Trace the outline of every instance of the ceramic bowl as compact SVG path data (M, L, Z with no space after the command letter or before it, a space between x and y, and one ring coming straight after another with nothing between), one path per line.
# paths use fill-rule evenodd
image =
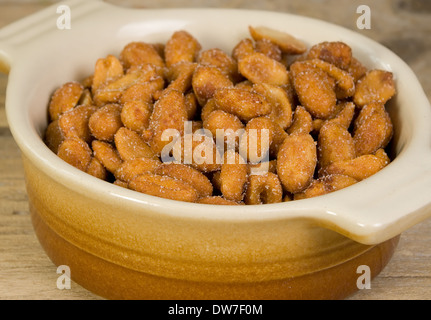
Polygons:
M55 264L69 265L72 279L98 295L113 299L331 299L344 298L357 289L358 266L368 265L372 277L379 273L391 257L401 232L431 216L431 110L429 102L412 70L396 55L381 45L355 32L321 21L282 13L224 9L166 9L154 10L117 8L99 1L68 1L54 5L0 30L0 58L2 69L9 72L6 100L7 116L11 131L22 153L26 182L34 229L44 249ZM262 25L289 32L310 45L324 41L343 41L351 46L356 57L369 67L380 68L394 72L398 93L388 106L395 128L394 142L391 147L393 162L374 176L345 189L320 197L286 203L256 206L214 206L173 201L142 194L99 180L76 169L61 160L46 147L41 138L47 125L47 105L51 94L59 85L70 80L80 80L90 74L96 60L109 54L118 54L123 46L132 41L165 42L173 32L182 29L187 30L198 39L204 48L218 47L229 52L240 39L248 36L248 25ZM59 28L65 7L72 13L70 29Z

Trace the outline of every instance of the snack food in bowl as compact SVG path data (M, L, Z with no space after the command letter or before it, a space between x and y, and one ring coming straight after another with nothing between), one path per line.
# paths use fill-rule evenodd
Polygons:
M299 298L343 298L357 289L357 266L368 265L374 277L391 258L400 234L406 229L428 217L430 213L430 106L415 76L402 60L380 45L351 31L316 20L279 13L215 9L139 10L116 8L98 1L64 2L70 7L75 17L71 30L58 30L50 21L56 19L55 10L46 10L3 29L0 33L0 58L10 69L6 103L8 120L15 139L22 151L32 218L39 240L54 263L70 266L72 279L94 292L107 298L180 299L276 299ZM374 175L341 190L320 196L301 200L260 205L241 205L229 206L189 202L167 199L124 188L120 183L108 183L65 162L48 148L43 139L48 126L47 107L54 91L62 84L85 79L95 68L95 62L102 57L119 57L122 49L133 42L166 43L176 31L183 30L194 36L204 49L217 48L229 53L248 33L247 26L262 26L290 34L310 48L325 41L346 43L369 70L384 70L394 75L397 93L386 105L394 130L389 153L393 161ZM110 149L112 138L131 142L136 122L111 104L105 104L93 112L89 133L99 138L91 148L100 154L121 151ZM180 173L194 177L191 172L184 172L164 165L156 176L160 177ZM231 117L227 109L203 115L205 121ZM113 134L98 122L118 125L118 114L122 124L129 123ZM295 114L305 119L309 110L305 100ZM96 163L84 165L85 171L98 172L101 167ZM176 105L178 94L158 97ZM199 182L199 194L209 195L209 186ZM313 59L311 66L322 70L328 65ZM98 101L110 100L111 90L97 96ZM370 145L357 144L361 152L369 152ZM257 189L262 182L257 178L249 184ZM328 137L339 127L326 127ZM99 86L104 82L93 78L91 86ZM80 148L80 142L71 139L72 148ZM80 91L80 87L72 83L68 89ZM271 175L265 182L269 184L277 180ZM323 109L318 109L313 116L319 118ZM366 104L358 96L354 104ZM54 107L51 120L55 121L57 111ZM217 99L230 98L228 92ZM288 136L294 136L285 123ZM145 185L141 178L134 185ZM234 185L228 190L235 197ZM82 108L83 115L93 111ZM136 104L130 102L128 108L136 108ZM264 35L269 30L256 30ZM380 77L372 73L370 80ZM128 155L127 144L122 153ZM246 114L237 114L249 121ZM224 198L211 199L222 203ZM299 62L298 67L310 66ZM161 147L155 143L152 149Z

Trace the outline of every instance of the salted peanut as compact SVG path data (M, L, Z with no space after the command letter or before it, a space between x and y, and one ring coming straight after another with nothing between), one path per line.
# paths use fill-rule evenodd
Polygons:
M169 83L168 88L177 90L184 93L190 89L192 85L192 78L195 70L197 66L197 63L186 61L182 61L170 66L167 70L166 76Z
M266 83L278 86L286 85L289 81L289 74L285 66L281 63L269 57L264 54L259 52L255 52L244 56L238 61L238 69L241 74L250 81L254 83Z
M354 184L358 182L356 179L347 175L339 174L330 174L332 175L327 175L320 178L320 179L325 185L328 192L332 192L343 189Z
M91 145L93 151L94 157L98 159L109 172L114 173L121 165L123 161L115 148L110 143L102 141L97 140L93 140Z
M270 147L270 157L272 158L276 158L279 150L284 141L284 140L288 135L288 133L277 123L273 123L272 139Z
M101 58L96 61L94 73L93 75L91 88L93 93L97 91L100 87L121 77L124 75L124 69L122 64L116 56L109 55L105 58Z
M173 136L168 137L164 136L169 132L165 130L175 131L180 135L184 135L184 122L187 121L187 114L185 98L183 93L176 90L167 90L162 96L154 105L152 115L151 115L149 128L153 134L150 143L151 148L155 154L160 155L164 147L173 140Z
M51 98L48 108L49 115L51 121L58 120L59 116L67 111L73 109L77 105L84 90L84 87L80 83L76 82L68 82L63 85L55 91Z
M146 144L139 134L125 127L122 127L115 133L114 140L116 148L122 160L131 160L137 158L141 158L158 159L157 155L153 151L148 144Z
M102 86L93 92L93 96L95 104L99 106L109 103L116 103L120 101L124 91L128 89L132 86L136 84L141 84L154 79L161 76L161 71L154 65L150 64L141 65L132 67L128 70L126 74L117 79Z
M263 116L270 114L272 110L270 103L260 94L241 89L233 88L224 88L216 91L213 97L218 108L226 112L236 115L241 120L247 122L256 117Z
M62 159L71 165L80 170L85 172L91 161L92 157L92 153L90 148L86 142L81 139L77 137L71 137L66 139L59 145L57 155Z
M212 98L208 100L202 108L201 111L201 120L204 122L212 112L218 109L214 99Z
M380 156L372 155L369 154L360 156L354 159L335 162L326 167L322 170L319 171L319 176L323 176L327 175L336 174L348 175L358 181L361 181L373 175L385 167L388 163L388 161Z
M336 105L337 99L335 91L335 80L327 73L321 69L313 66L305 62L295 62L290 66L291 75L294 88L297 93L300 103L314 118L327 119L334 113Z
M277 158L277 172L281 182L285 191L292 193L297 193L302 191L307 188L312 181L317 162L317 154L315 141L310 134L296 134L287 136L280 148Z
M339 41L335 41L331 42L326 41L315 45L311 47L307 55L307 59L319 59L327 62L334 65L340 69L347 70L351 64L352 58L352 49L348 45L344 43Z
M89 127L89 120L92 115L97 111L97 107L92 105L80 105L64 113L60 116L58 120L58 124L62 133L64 137L70 137L75 136L82 139L88 143L91 139L91 135Z
M90 75L86 77L82 80L79 82L82 84L86 91L87 89L89 93L93 83L93 79L94 75ZM79 104L81 104L80 102Z
M329 192L326 185L323 181L316 179L314 179L306 189L301 192L295 193L293 196L293 200L299 200L312 198L323 195L328 194Z
M375 156L379 158L386 163L389 164L391 160L390 159L385 150L383 148L378 150L374 153Z
M118 129L123 126L121 119L121 105L117 104L107 104L96 111L92 113L88 121L88 126L90 130L92 136L99 140L111 142L114 140L114 136Z
M327 121L336 122L343 127L347 129L349 128L355 115L355 104L352 102L344 102L337 104L337 109L339 109L340 110L336 113L335 117Z
M324 168L332 163L351 159L355 158L355 146L354 141L349 131L345 128L334 122L326 122L319 131L318 140L318 163L320 168Z
M275 123L279 124L282 129L285 130L291 125L292 121L292 109L288 94L283 88L265 83L259 84L253 84L253 90L258 93L264 96L269 103L271 104L272 110L269 116Z
M198 66L195 71L192 78L192 84L193 90L200 105L204 106L214 95L217 90L225 88L233 87L233 83L219 68L211 66Z
M120 180L128 183L137 176L146 173L155 173L156 169L162 165L161 161L158 159L152 159L142 157L144 158L136 158L128 160L123 161L121 165L115 170L114 175L117 180Z
M356 152L358 156L366 154L371 154L382 148L385 148L391 139L393 134L393 125L390 116L386 111L384 105L373 103L363 107L357 119L355 120L353 138Z
M163 198L167 199L190 202L195 202L198 198L198 194L196 190L191 186L183 181L175 179L170 177L157 175L155 174L146 173L137 176L130 181L128 185L130 189L146 194Z
M191 134L188 133L183 136L178 138L171 143L163 152L167 154L162 154L162 161L165 163L172 162L185 164L189 165L198 170L205 173L209 173L217 171L221 169L221 165L223 161L216 144L212 137L198 131ZM172 153L172 157L168 157L170 153Z
M351 62L349 66L346 71L348 71L350 75L354 78L355 83L361 78L365 75L368 70L367 69L359 60L354 57L352 57Z
M180 180L184 181L194 187L197 192L199 197L207 197L212 195L213 191L213 187L210 180L201 172L196 169L191 167L187 165L175 163L170 163L168 164L163 164L156 169L155 173L162 176L166 176Z
M78 105L94 105L92 95L89 89L83 84L83 85L85 88L81 95L81 96L77 104Z
M289 134L299 134L303 133L307 134L311 132L313 130L314 126L314 122L312 117L308 111L303 107L301 106L297 106L294 112L293 116L293 120L291 126L285 131Z
M140 100L135 101L129 101L124 104L121 110L121 115L120 113L121 121L125 127L137 132L142 132L148 128L152 111L152 106L150 103Z
M218 48L213 48L211 49L205 50L199 53L198 62L200 65L218 67L222 72L222 73L229 77L230 80L235 83L241 78L238 72L238 66L237 61L222 50Z
M357 83L356 86L356 91L353 98L356 105L360 107L364 106L371 103L379 103L384 104L394 96L396 92L395 85L392 72L383 70L376 69L368 71Z
M255 42L255 52L259 52L264 54L270 58L275 60L279 62L281 62L283 58L283 54L279 46L267 39L262 39Z
M152 44L141 42L131 42L124 47L120 54L120 59L126 69L127 69L133 66L137 66L145 64L153 64L160 67L164 67L164 62L158 51L156 49Z
M344 99L352 96L355 92L355 83L354 79L348 72L336 67L335 65L319 59L313 59L311 60L307 60L306 63L309 63L316 67L320 68L327 73L333 78L335 79L336 83L336 94L338 99Z
M112 183L115 185L128 189L128 183L124 181L118 180L116 180Z
M269 172L276 174L277 168L277 162L276 158L266 162L261 162L256 164L252 163L247 163L248 173L250 175L258 175L265 174Z
M291 195L287 194L285 196L284 194L283 201L284 202L289 202L293 200Z
M204 128L210 131L214 138L219 139L223 139L228 144L228 148L234 148L238 145L239 141L239 136L243 133L240 131L244 129L244 125L237 116L234 115L221 110L215 110L208 115L203 123L203 128Z
M251 81L247 80L243 80L235 84L235 88L239 89L243 89L249 91L253 91L253 83Z
M225 199L231 200L239 202L243 200L246 185L248 178L248 174L247 165L244 159L237 153L232 150L228 150L224 155L224 162L221 167L220 176L220 190L222 194Z
M305 43L299 40L288 33L277 30L263 26L253 27L249 26L249 31L252 37L256 41L266 39L277 45L284 53L291 54L300 54L304 53L307 49Z
M244 199L245 204L250 205L254 205L274 203L279 203L283 201L283 189L280 181L277 175L269 172L262 175L256 175L250 176L246 192Z
M254 53L255 51L253 40L249 38L244 38L246 39L243 39L233 48L232 53L232 57L237 61L238 61L246 55Z
M50 150L56 154L57 154L58 150L58 148L64 140L65 138L59 125L59 121L57 120L53 120L55 121L50 122L46 130L45 131L44 141Z
M107 171L105 167L103 165L96 157L92 157L92 158L85 172L93 176L102 180L106 180L107 178Z
M164 89L165 81L162 77L157 77L151 80L133 85L124 91L121 96L120 101L121 105L131 101L142 101L148 103L152 103L154 99L154 95L156 92Z
M195 94L191 91L192 92L189 92L184 95L185 101L186 111L187 115L187 119L190 120L194 119L200 107Z
M275 123L268 117L256 117L248 122L245 128L245 133L241 136L239 150L240 148L240 154L250 162L253 163L258 163L268 158L269 160L269 155L270 147L273 141L275 128L274 129Z
M164 49L165 63L167 67L169 67L181 61L195 62L197 58L198 54L201 49L200 43L189 33L186 31L182 30L173 33L173 34L167 42Z
M215 205L240 205L241 203L234 201L228 200L220 196L207 196L209 197L204 197L197 200L196 203L202 204Z

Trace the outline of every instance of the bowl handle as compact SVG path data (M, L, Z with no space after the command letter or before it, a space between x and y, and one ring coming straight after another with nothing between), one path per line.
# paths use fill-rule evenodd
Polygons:
M0 29L0 72L7 74L11 68L13 62L20 51L20 47L25 47L26 43L38 38L37 36L53 30L62 29L67 20L65 15L70 14L70 27L73 28L73 21L91 12L98 11L111 7L101 0L67 0L56 3L6 26Z
M397 164L393 163L375 175L366 179L357 185L361 191L356 198L342 204L332 203L331 208L331 214L337 214L345 220L345 227L337 225L343 229L342 233L359 242L372 245L381 243L398 235L415 225L431 217L431 150L422 150L422 152L412 153L394 160Z

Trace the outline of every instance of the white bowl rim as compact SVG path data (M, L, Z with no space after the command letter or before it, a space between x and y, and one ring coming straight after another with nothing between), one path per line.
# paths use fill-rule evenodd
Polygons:
M431 186L431 131L430 127L431 107L413 71L398 57L388 49L356 32L319 20L282 13L237 9L206 9L202 8L182 9L131 9L115 7L100 1L69 0L54 5L0 30L0 60L11 65L6 102L7 116L11 131L23 154L45 172L51 172L52 178L83 194L93 194L99 198L129 206L153 206L162 214L192 219L238 222L260 221L284 219L306 219L339 232L357 241L368 244L379 243L397 235L431 215L431 201L428 197ZM235 17L244 22L244 34L247 27L246 22L256 18L260 21L271 17L275 20L283 18L320 28L325 28L339 32L340 39L349 39L373 50L381 61L386 61L388 69L394 70L398 81L408 84L412 99L412 106L421 112L420 116L416 115L414 120L417 125L413 130L413 138L405 144L395 160L385 169L373 176L351 187L317 198L259 206L219 206L195 204L164 199L142 194L99 180L72 167L53 154L43 143L28 114L22 116L24 106L19 104L19 85L28 71L27 66L21 59L29 58L35 45L43 37L56 32L40 21L47 17L55 18L58 5L66 5L74 8L76 24L93 19L97 10L96 20L104 15L114 14L119 18L127 15L133 19L139 14L149 21L176 19L187 21L211 15L218 17ZM406 202L399 198L403 194L411 199ZM405 170L408 176L399 176L400 170ZM394 189L394 184L401 186L401 192ZM32 32L36 35L30 39Z

